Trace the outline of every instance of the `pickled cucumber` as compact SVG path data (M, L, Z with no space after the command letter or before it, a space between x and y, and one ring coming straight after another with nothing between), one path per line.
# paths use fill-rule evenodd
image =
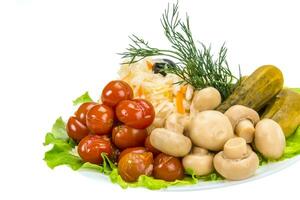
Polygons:
M286 88L284 88L270 103L266 108L265 112L263 113L262 118L269 118L274 120L279 123L279 124L282 128L285 135L287 137L294 133L297 128L300 124L300 94L290 89Z

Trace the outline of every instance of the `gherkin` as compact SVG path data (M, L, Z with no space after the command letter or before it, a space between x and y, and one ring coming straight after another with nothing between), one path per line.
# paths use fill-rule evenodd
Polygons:
M251 108L259 112L274 96L280 92L283 87L283 83L284 81L282 73L278 68L272 65L265 65L256 69L251 75L246 78L235 88L233 92L217 109L219 111L224 112L230 107L234 105L243 105Z
M294 133L297 128L300 124L300 94L290 89L286 88L284 88L271 102L267 107L265 111L262 116L262 118L269 118L275 120L281 126L286 137L287 137Z

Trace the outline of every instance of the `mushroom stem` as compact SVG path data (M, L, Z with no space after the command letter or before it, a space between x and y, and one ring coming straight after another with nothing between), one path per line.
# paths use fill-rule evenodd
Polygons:
M252 121L247 119L243 119L245 120L240 121L235 128L235 133L240 137L244 138L246 141L246 143L251 143L253 141L255 130L254 126Z
M240 137L235 137L237 138L233 138L227 141L224 146L224 155L226 158L233 159L240 159L244 157L247 153L248 149L247 150L247 145L245 139L244 139Z

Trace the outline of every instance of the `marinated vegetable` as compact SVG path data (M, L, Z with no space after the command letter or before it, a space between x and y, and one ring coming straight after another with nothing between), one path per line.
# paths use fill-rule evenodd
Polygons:
M281 157L283 153L285 146L285 139L284 134L279 124L274 121L270 119L264 119L257 123L256 127L255 136L255 145L258 150L261 154L267 158L273 159L277 159Z
M227 116L218 111L208 110L210 111L205 111L198 113L192 118L190 126L190 137L193 143L198 146L212 151L220 151L223 147L226 141L233 137L234 137L233 129L230 121Z
M80 156L85 162L89 162L95 164L102 164L103 160L102 161L101 153L105 153L109 156L112 156L113 152L113 149L111 143L109 139L103 136L93 135L89 135L82 139L78 145L78 152Z
M256 170L259 165L259 160L256 154L252 150L250 146L247 146L246 141L242 138L237 137L232 139L228 140L224 146L224 150L218 153L214 158L214 166L218 173L219 173L227 179L232 180L240 180L248 178L254 175Z
M188 154L190 150L192 145L191 140L187 137L181 134L162 128L157 128L152 131L150 137L150 141L151 145L160 151L169 155L171 155L175 157L182 157Z
M213 164L213 154L210 153L206 150L202 148L196 147L194 147L191 153L184 157L183 156L182 162L183 166L186 171L191 170L193 171L194 175L196 175L201 176L210 174L213 170L214 169Z
M154 156L162 152L159 151L159 150L154 147L153 146L150 141L150 136L147 136L146 140L145 141L144 145L147 151L152 152Z
M264 118L270 118L277 122L281 127L282 128L285 135L287 137L294 133L297 128L300 124L300 94L289 89L286 88L281 91L267 107L263 115L261 116Z
M103 104L104 104L111 107L115 107L120 101L125 100L129 100L133 98L133 93L132 89L127 82L118 80L116 80L108 83L104 88L102 92L101 99Z
M235 105L231 107L224 113L227 117L228 117L237 136L241 137L245 139L247 143L251 143L253 141L255 130L255 125L259 122L260 118L257 112L254 110L245 106L239 105Z
M89 110L96 105L98 105L97 103L93 102L87 102L82 104L81 104L77 111L75 113L76 118L83 124L86 125L86 115Z
M155 178L164 180L169 181L179 180L184 178L184 171L181 162L178 158L161 153L155 158L154 162L154 166L153 175Z
M147 151L145 147L133 147L131 148L127 148L121 152L118 158L119 161L124 155L126 155L128 153L145 153Z
M154 119L155 113L153 106L148 101L140 99L135 99L133 100L126 100L122 101L117 105L116 109L116 113L118 120L131 127L138 129L142 129L146 128L151 125Z
M272 98L280 92L283 87L284 79L281 71L276 67L272 65L265 65L258 68L249 76L243 81L241 83L233 92L217 109L219 111L224 112L230 107L234 105L243 105L258 111L264 107Z
M153 166L153 157L152 153L148 152L142 153L135 153L131 152L126 154L119 160L118 165L118 169L120 176L121 174L122 179L128 182L134 182L142 175L150 175L152 174Z
M66 129L69 137L76 141L76 142L80 142L81 138L82 139L90 133L90 132L86 126L85 124L84 124L75 117L73 116L71 117L70 117L67 123Z
M114 143L118 148L123 149L131 147L134 147L143 146L146 138L147 136L147 130L145 129L138 129L132 128L128 126L124 125L120 125L115 127L112 132L112 139Z
M195 113L200 112L206 110L212 110L219 106L221 102L221 95L218 90L212 87L208 87L201 90L195 92L191 105L190 111L192 112L190 113Z
M177 3L171 8L167 8L162 18L162 23L167 39L172 43L172 49L168 50L150 47L147 42L135 36L132 37L133 44L122 56L130 59L124 61L119 72L119 80L112 80L103 88L99 102L94 102L87 92L73 101L74 105L81 105L66 123L59 117L51 131L46 134L44 145L53 145L45 154L45 160L50 168L65 164L75 169L91 169L109 176L112 182L120 184L122 188L142 186L152 189L158 189L170 186L190 185L201 181L236 180L243 180L255 175L259 166L300 155L300 94L283 87L283 76L279 68L272 65L264 65L255 70L250 76L240 75L239 81L231 72L226 61L227 48L223 45L217 55L213 56L210 49L203 44L198 48L193 39L189 25L189 19L185 22L179 17Z
M109 107L103 104L100 104L93 107L87 112L86 117L86 123L91 132L98 135L109 134L112 128L114 119L114 111Z

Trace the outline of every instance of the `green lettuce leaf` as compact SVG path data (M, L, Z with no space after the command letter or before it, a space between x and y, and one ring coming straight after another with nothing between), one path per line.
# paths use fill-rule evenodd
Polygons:
M102 173L103 171L103 167L99 165L90 163L89 162L85 162L80 168L81 170L88 169L86 170L91 170L95 171L100 172Z
M68 137L66 130L66 124L62 119L60 116L55 122L52 128L51 133L53 134L54 138L59 139L65 140L69 138Z
M199 181L198 180L191 177L186 177L182 180L177 180L170 182L158 179L154 179L153 177L148 177L150 176L143 175L139 177L137 182L131 183L125 182L118 173L118 169L116 168L114 168L112 172L111 172L109 176L112 183L115 183L119 185L123 188L134 187L144 187L152 190L156 190L166 188L170 186L182 186L195 184Z
M87 102L93 102L93 101L88 92L85 92L85 93L74 100L73 99L73 104L74 106Z
M94 164L87 162L83 164L80 168L80 170L88 169L89 170L93 170L102 173L107 174L107 175L111 173L113 169L117 168L113 163L107 156L105 153L102 153L101 156L103 160L103 164L101 165Z
M215 181L224 180L224 179L220 174L216 172L213 172L209 174L204 176L199 176L195 177L199 180L206 181Z
M45 155L44 159L49 167L52 169L60 165L67 165L73 169L74 170L76 170L80 168L83 164L83 162L80 157L77 156L70 153L68 148L62 147L59 145L54 145L52 149L46 152Z
M292 90L293 90L300 93L300 88L292 88Z
M294 134L287 138L286 142L286 146L284 152L284 153L281 159L282 160L289 158L291 158L295 156L300 154L300 126L299 126Z
M70 166L73 170L77 170L78 169L83 165L83 161L81 160L79 156L73 154L72 151L76 144L75 143L72 139L68 138L68 135L67 135L65 122L63 121L61 117L59 117L55 122L50 133L47 133L45 137L44 145L48 145L52 144L53 145L51 149L45 153L44 158L44 159L48 166L52 169L60 165L66 165Z

